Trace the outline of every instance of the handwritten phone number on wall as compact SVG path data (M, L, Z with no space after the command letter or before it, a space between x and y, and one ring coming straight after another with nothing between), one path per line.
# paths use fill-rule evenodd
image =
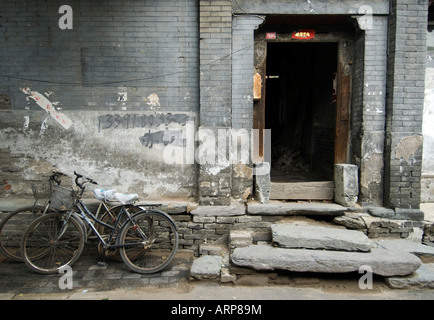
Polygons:
M132 114L126 114L122 115L116 114L111 114L103 115L98 117L98 131L112 129L121 129L150 128L156 128L162 124L167 125L171 123L175 123L184 125L189 119L190 121L190 116L183 114L174 114L169 113L165 114L146 115Z

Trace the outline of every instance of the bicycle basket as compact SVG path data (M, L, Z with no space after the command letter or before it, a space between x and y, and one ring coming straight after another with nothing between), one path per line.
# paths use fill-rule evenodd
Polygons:
M47 199L51 198L52 194L52 191L50 183L47 181L48 182L43 182L40 184L32 183L31 186L33 195L35 199L36 200L43 199Z
M72 209L75 203L74 191L72 189L63 187L59 185L55 185L53 195L51 199L50 206L51 209L60 210L68 210Z

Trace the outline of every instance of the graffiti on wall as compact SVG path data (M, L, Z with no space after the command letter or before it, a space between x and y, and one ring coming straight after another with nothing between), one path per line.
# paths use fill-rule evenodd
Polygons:
M35 101L37 105L47 112L47 113L63 127L67 130L72 126L72 122L67 116L60 112L55 108L54 104L43 95L36 91L33 91L29 88L21 88L20 90L27 95L28 95L27 100L31 99ZM41 132L45 131L46 127L46 120L43 124L43 128L41 128ZM46 93L47 97L51 94Z
M175 114L167 113L165 114L153 114L149 115L133 114L127 114L123 115L115 114L109 114L103 115L98 117L98 132L101 132L101 130L114 129L126 129L149 128L156 128L162 125L168 125L174 123L184 125L190 118L190 116L183 114Z
M164 144L164 146L170 145L173 146L178 146L183 147L185 144L185 140L182 136L182 130L169 130L153 132L152 133L150 129L149 132L145 133L142 137L139 138L142 145L149 148L152 148L154 144Z
M148 148L152 148L154 145L161 144L181 147L185 145L185 141L182 130L167 129L152 132L153 128L157 129L162 125L167 126L171 124L178 124L184 126L191 118L188 114L182 114L162 113L160 114L152 114L148 115L138 114L126 114L122 115L116 114L107 114L98 117L98 132L109 129L114 130L125 129L147 129L149 130L139 137L141 145Z

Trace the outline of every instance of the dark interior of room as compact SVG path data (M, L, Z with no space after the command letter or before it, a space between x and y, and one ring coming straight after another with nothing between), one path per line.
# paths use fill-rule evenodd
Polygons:
M271 178L273 182L318 181L327 180L333 180L334 150L336 109L336 103L334 93L334 79L337 69L337 43L268 43L266 68L267 72L265 108L266 129L271 129L272 141L272 173Z

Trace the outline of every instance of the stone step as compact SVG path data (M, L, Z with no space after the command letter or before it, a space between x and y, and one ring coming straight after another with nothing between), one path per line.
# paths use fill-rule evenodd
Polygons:
M323 249L327 250L350 251L370 251L374 244L364 233L359 231L333 227L320 226L310 225L306 226L293 224L271 224L272 237L274 244L280 247L287 248Z
M254 215L320 215L339 216L344 214L348 209L340 205L331 203L297 203L275 202L270 202L266 204L255 203L251 203L247 204L247 214Z
M334 181L319 181L317 182L271 182L270 187L270 199L277 200L333 200L334 194Z
M386 249L393 250L400 250L408 252L420 257L425 256L430 257L434 257L434 247L422 244L422 243L415 242L403 239L394 239L392 240L388 239L376 240L375 244L379 247Z
M190 276L195 279L200 280L219 280L222 267L224 266L223 259L221 256L213 255L205 255L193 261L190 271Z
M406 277L390 277L386 279L386 283L392 288L397 289L434 289L434 263L429 263L427 264L422 264L420 268L412 274Z
M419 268L422 263L420 259L414 255L404 251L396 250L390 250L382 248L372 248L370 252L352 252L320 250L300 249L293 249L277 248L270 245L252 245L247 247L237 248L233 251L231 258L232 263L238 266L251 268L262 271L285 270L299 272L338 273L358 272L362 266L369 266L374 274L382 276L403 276L411 274Z

